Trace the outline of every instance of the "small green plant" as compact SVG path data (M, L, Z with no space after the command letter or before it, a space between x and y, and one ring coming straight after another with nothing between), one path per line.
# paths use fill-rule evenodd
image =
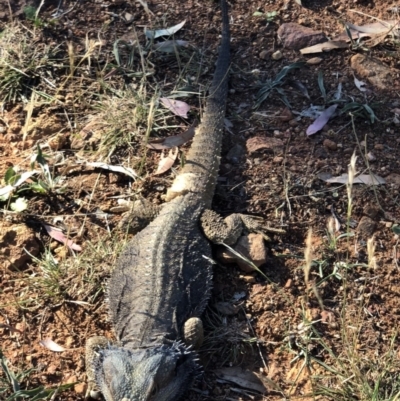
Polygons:
M253 13L253 16L259 17L263 17L266 20L267 24L272 23L275 19L277 17L278 13L277 11L274 11L263 13L259 11L257 11Z
M38 9L31 5L29 5L25 7L23 11L26 19L32 22L36 28L43 28L45 25L44 21L40 18L38 16Z
M282 68L282 70L272 79L268 79L264 82L260 84L260 88L256 96L256 102L254 108L255 109L259 108L262 103L274 92L277 92L283 102L286 106L290 108L290 104L282 87L285 82L286 77L289 72L303 67L307 64L304 62L296 62Z
M42 385L32 389L24 389L23 383L29 380L29 376L36 370L32 368L16 373L9 367L9 363L0 349L0 365L3 375L0 375L0 397L5 401L19 401L25 399L32 401L46 400L53 399L59 393L73 387L74 383L62 385L56 388L46 389Z
M3 102L9 102L13 103L20 100L27 102L33 87L38 87L42 79L41 76L45 66L52 65L51 61L59 50L51 51L49 46L45 45L33 46L37 38L34 32L25 29L20 25L16 23L8 25L1 33L0 38L0 97Z

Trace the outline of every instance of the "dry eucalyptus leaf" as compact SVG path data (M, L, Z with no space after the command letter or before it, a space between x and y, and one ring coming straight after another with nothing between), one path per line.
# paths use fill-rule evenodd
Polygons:
M115 172L121 173L129 176L134 179L135 179L139 176L137 174L132 168L128 167L111 165L106 163L100 162L88 162L87 165L88 166L96 168L99 168L112 171Z
M59 345L52 340L48 338L39 341L39 344L43 346L52 351L57 352L63 352L67 350L67 349Z
M322 112L318 118L314 121L314 123L309 126L306 132L307 135L312 135L316 133L322 129L333 115L335 113L337 106L337 104L331 106Z
M302 54L309 54L325 52L335 49L345 48L349 48L349 44L345 41L328 41L323 43L322 43L301 49L300 52Z
M192 139L195 133L195 128L197 125L197 121L185 131L183 133L173 136L164 139L151 141L151 142L147 144L147 148L158 150L169 149L180 146Z
M43 224L46 230L50 237L51 237L57 241L64 244L70 248L71 249L77 251L81 251L82 249L80 246L76 244L71 240L66 237L61 230L55 227L45 224Z
M159 162L157 170L154 174L156 175L160 175L164 173L170 169L173 165L177 157L178 153L178 148L176 147L169 151L168 155L166 157L163 152L161 158Z
M186 103L182 101L166 98L160 98L160 100L162 104L176 115L185 118L187 118L187 112L190 110L190 106Z
M377 185L381 185L386 183L385 179L377 175L371 174L360 174L354 178L353 183L354 184ZM319 175L319 178L326 182L330 183L347 184L348 182L348 175L349 174L345 173L340 176L327 178L328 177L323 177L321 173L321 175Z
M170 36L174 34L180 30L184 25L186 21L187 20L185 20L180 23L172 27L164 29L154 30L149 30L145 29L145 34L147 38L151 39L155 39L161 36Z

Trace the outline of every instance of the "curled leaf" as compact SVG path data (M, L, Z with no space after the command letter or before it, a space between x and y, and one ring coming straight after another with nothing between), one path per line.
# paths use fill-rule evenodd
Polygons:
M190 106L186 103L182 101L166 98L160 98L160 100L162 104L176 115L185 118L187 118L187 113L190 109Z
M79 245L75 244L72 240L70 240L65 236L61 230L55 227L45 224L43 224L46 230L50 237L51 237L57 241L66 245L71 249L77 251L81 251L82 249Z
M337 104L331 106L322 112L319 117L315 120L313 124L310 125L306 131L307 135L310 135L314 134L322 129L333 115L336 110L337 106Z
M163 36L170 36L174 34L180 30L184 25L186 21L187 20L185 20L180 23L176 25L166 29L153 30L149 30L145 29L145 33L146 37L150 39L154 39Z
M161 141L155 140L147 144L147 147L151 149L161 150L164 149L169 149L180 146L192 139L195 133L195 128L197 124L197 120L193 125L188 128L187 130L180 134L163 139Z
M43 346L52 351L57 352L62 352L67 351L67 349L59 345L52 340L48 338L39 341L39 344Z
M87 165L92 167L99 168L112 171L114 172L118 172L129 176L134 179L135 179L139 176L137 174L132 168L128 167L111 165L106 163L100 162L91 162L87 163Z
M353 178L353 184L377 185L381 185L386 183L385 179L377 175L373 174L361 174ZM347 173L345 173L340 176L332 177L326 173L322 173L318 175L319 178L328 183L347 184L349 181L349 177Z
M177 157L178 153L178 148L176 147L169 151L168 156L164 156L164 154L162 154L157 170L154 174L156 175L160 175L164 173L170 169L174 163Z

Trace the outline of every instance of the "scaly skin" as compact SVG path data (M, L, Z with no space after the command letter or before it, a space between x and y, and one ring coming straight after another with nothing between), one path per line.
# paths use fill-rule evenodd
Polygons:
M200 316L209 300L212 278L211 247L200 227L200 220L204 211L210 208L217 178L227 96L227 78L230 61L229 51L230 34L226 0L221 0L223 23L222 39L215 71L202 121L196 133L184 167L167 193L165 204L157 217L130 242L120 257L110 279L108 293L111 321L115 329L118 346L107 346L101 350L96 349L89 340L87 347L88 378L95 380L99 389L107 401L177 401L191 385L199 370L196 360L196 354L181 342L183 326L189 318Z

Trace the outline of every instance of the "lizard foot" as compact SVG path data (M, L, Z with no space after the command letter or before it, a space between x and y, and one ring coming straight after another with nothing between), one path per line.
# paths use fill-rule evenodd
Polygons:
M93 363L96 355L100 349L105 348L110 342L106 337L100 336L95 336L88 339L86 343L85 352L85 361L88 384L87 390L85 396L85 400L90 398L98 400L101 399L101 394L97 387L95 380L94 363Z
M214 211L208 209L203 212L201 219L201 223L205 236L212 242L216 244L221 244L232 245L236 243L238 239L245 229L248 231L262 234L267 241L270 238L265 233L268 232L279 234L284 234L286 230L272 228L264 225L264 219L259 217L241 214L232 214L224 218Z
M160 206L154 204L144 198L140 198L133 203L131 210L123 215L121 220L118 225L118 228L122 230L130 233L135 234L145 228L158 214L160 210Z
M190 345L194 347L194 349L199 349L203 342L204 337L203 328L203 324L200 318L192 317L187 320L184 325L183 332L184 340L187 346L191 346Z

